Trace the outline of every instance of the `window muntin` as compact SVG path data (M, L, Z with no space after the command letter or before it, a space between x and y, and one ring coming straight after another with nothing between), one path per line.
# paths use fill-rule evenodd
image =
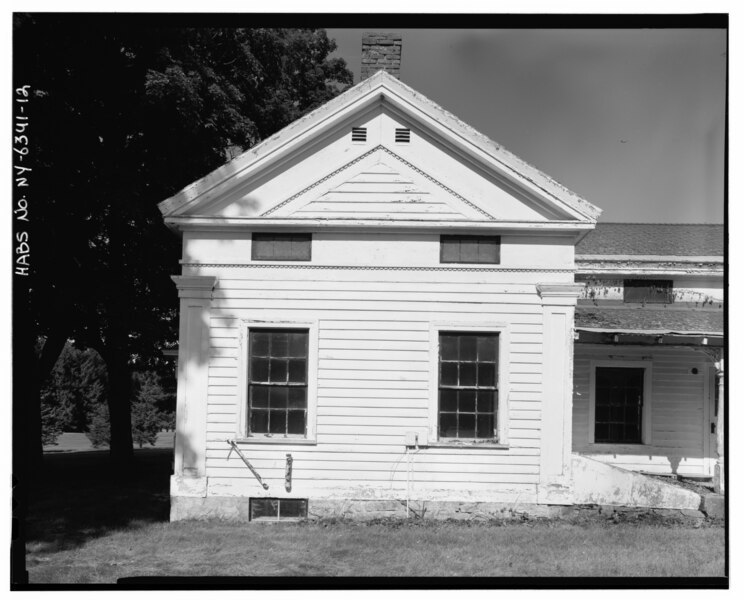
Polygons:
M500 236L443 235L440 238L440 263L467 263L500 264Z
M312 236L308 233L253 233L251 247L252 260L300 261L311 261L311 246Z
M653 303L668 304L673 302L673 282L670 280L627 279L625 279L623 287L623 303Z
M595 367L595 405L594 442L600 443L643 444L643 437L644 378L646 369L640 367Z
M250 520L270 520L301 519L307 518L307 509L308 503L307 499L281 498L250 498Z
M255 435L306 436L308 400L307 396L308 352L309 330L289 329L251 329L249 334L248 401L247 432L249 436Z
M438 429L439 439L496 440L498 397L498 334L482 332L439 332L439 384Z

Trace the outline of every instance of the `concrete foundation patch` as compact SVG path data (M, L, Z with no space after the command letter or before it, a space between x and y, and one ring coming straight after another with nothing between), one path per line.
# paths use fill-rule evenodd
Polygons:
M542 519L558 519L570 522L580 522L597 519L618 522L685 524L699 526L707 519L718 519L714 512L719 505L722 520L722 503L715 497L708 502L709 513L691 509L662 509L605 505L579 505L573 506L526 504L519 505L487 502L423 501L410 502L408 514L404 500L330 499L316 500L310 499L308 503L308 519L312 521L334 519L365 521L395 519L481 521L528 521ZM248 522L250 518L250 499L246 497L224 496L194 497L171 497L171 521L216 519L237 522Z
M725 500L723 495L715 494L709 494L702 497L701 509L708 518L724 520L725 516Z
M701 496L692 491L657 479L606 464L599 461L574 454L572 458L573 476L573 502L581 504L592 504L667 509L689 509L696 510L700 507Z

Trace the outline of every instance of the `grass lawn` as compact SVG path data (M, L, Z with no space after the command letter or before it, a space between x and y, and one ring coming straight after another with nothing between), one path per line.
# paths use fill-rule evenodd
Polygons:
M687 527L593 521L580 524L537 521L506 524L422 521L387 523L230 524L219 522L167 522L169 455L168 451L147 450L137 452L138 469L122 478L106 475L105 453L83 453L52 456L45 481L37 485L27 521L27 565L32 583L113 583L118 577L141 576L524 576L724 576L724 529L720 527Z

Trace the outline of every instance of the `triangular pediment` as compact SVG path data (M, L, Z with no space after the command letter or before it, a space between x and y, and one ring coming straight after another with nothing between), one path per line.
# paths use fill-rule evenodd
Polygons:
M356 161L338 170L320 185L311 184L305 189L263 213L263 217L302 219L332 219L441 221L446 220L475 220L493 219L491 215L475 206L433 178L402 159L385 147L377 147L364 160Z
M288 220L375 220L438 221L496 221L508 224L553 221L557 223L595 223L600 210L476 131L396 79L380 71L217 170L159 204L168 226L179 227L195 220L244 223L258 219L277 218ZM401 128L410 132L410 145L401 144L394 134ZM351 136L351 129L366 128L368 137L361 142Z

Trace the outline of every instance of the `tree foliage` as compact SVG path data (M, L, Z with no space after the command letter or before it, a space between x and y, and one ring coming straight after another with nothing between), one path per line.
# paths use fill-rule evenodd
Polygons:
M160 408L165 400L165 393L160 384L158 376L152 371L147 371L142 373L137 373L133 376L135 380L134 387L135 391L132 406L132 433L133 441L141 448L146 444L155 445L157 435L167 422L166 413Z
M84 432L87 428L89 417L93 407L105 400L107 382L106 367L97 352L91 349L76 349L72 343L68 343L64 348L41 392L44 420L43 431L45 435L54 430L76 432Z
M180 241L164 227L156 204L224 162L227 147L247 148L333 96L353 79L342 60L328 58L336 46L322 30L168 27L142 17L37 14L16 16L14 32L16 71L24 74L33 91L27 113L33 120L29 160L37 175L30 200L34 259L30 302L35 336L44 336L51 355L69 338L98 351L108 367L112 457L125 462L131 455L130 408L132 365L147 368L157 361L163 342L176 340L176 296L169 276L177 271Z
M56 445L59 437L63 432L63 428L62 424L63 420L62 412L59 406L47 403L42 403L41 411L42 441L42 445Z
M86 436L87 436L94 448L98 448L110 445L111 438L109 409L106 403L102 403L94 406Z

